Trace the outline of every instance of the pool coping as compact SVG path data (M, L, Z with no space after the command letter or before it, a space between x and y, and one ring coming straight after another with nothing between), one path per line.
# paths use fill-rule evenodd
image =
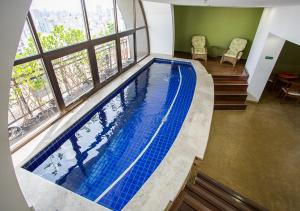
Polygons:
M100 205L66 189L21 168L21 166L33 157L96 105L108 96L122 84L137 73L145 65L155 58L160 58L191 62L196 72L197 80L195 91L192 103L189 111L181 129L172 147L164 159L159 166L130 202L126 205L124 209L131 210L163 210L170 200L174 199L184 182L189 172L195 156L203 159L208 139L213 109L213 85L212 78L207 72L200 62L183 59L179 59L164 55L157 55L152 54L122 74L75 109L43 132L12 155L19 183L27 202L37 210L96 210L109 210ZM172 174L169 171L176 173L176 177ZM172 175L174 176L169 181L168 178ZM201 126L201 130L195 126ZM185 139L187 143L182 143Z

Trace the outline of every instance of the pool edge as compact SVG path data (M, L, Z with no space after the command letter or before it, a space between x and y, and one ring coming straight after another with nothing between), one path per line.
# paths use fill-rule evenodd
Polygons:
M206 70L200 62L191 60L174 58L172 57L165 56L163 58L181 61L186 61L192 63L196 73L197 78L195 90L192 102L190 108L177 137L172 147L155 171L148 179L137 193L122 210L165 210L167 207L170 201L173 201L185 183L195 158L203 159L208 141L209 133L212 119L214 99L214 88L212 76L208 74ZM161 57L161 55L157 55L157 57Z
M159 58L183 61L187 61L192 63L196 72L197 80L194 97L191 106L192 107L194 103L196 93L198 89L198 83L199 77L206 76L208 75L206 71L200 63L188 60L178 59L163 55L150 55L141 62L136 65L123 74L113 82L92 96L93 99L89 99L73 111L62 120L45 131L40 135L40 139L38 141L38 137L15 153L13 155L16 171L22 191L23 191L26 199L30 204L40 209L41 207L45 209L45 207L54 196L55 194L59 194L62 197L67 197L70 201L66 200L56 208L62 208L61 210L66 209L69 205L74 210L72 203L76 199L80 205L81 204L92 207L97 205L99 209L108 210L100 205L88 200L81 196L46 180L31 173L26 174L24 169L20 169L20 167L32 158L55 139L62 133L76 122L80 118L92 109L97 104L109 96L124 83L129 80L141 71L145 65L150 64L154 58ZM152 177L152 175L141 189L127 205L130 206L135 199L140 193ZM35 184L41 184L46 190L50 188L52 190L50 193L44 192ZM183 124L183 127L192 112L189 111ZM50 132L56 134L56 137L52 136L51 138L46 135ZM177 139L181 134L182 129L181 129L177 138L174 143L178 143ZM20 177L30 177L30 180L25 179ZM201 156L201 152L199 150L196 154ZM162 162L166 160L168 154ZM157 169L159 169L162 164L161 163ZM52 197L48 197L49 194Z

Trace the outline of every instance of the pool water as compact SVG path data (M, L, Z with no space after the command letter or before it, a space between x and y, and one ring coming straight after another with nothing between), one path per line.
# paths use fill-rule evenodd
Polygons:
M120 87L106 99L90 111L31 160L22 167L50 181L68 189L86 198L96 202L112 210L121 210L138 191L159 165L173 144L185 118L192 100L196 82L196 73L189 62L176 62L168 60L154 59L137 74Z

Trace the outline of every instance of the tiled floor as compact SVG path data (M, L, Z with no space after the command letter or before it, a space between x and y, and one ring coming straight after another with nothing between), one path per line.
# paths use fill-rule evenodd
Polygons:
M263 96L259 104L254 104L250 103L246 111L215 111L214 113L210 137L204 161L200 162L199 169L206 174L234 190L251 199L271 210L300 210L300 104L281 104L274 95L267 92Z

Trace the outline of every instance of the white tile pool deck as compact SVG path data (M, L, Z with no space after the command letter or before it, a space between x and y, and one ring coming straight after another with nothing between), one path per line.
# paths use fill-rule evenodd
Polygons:
M184 184L194 161L195 157L203 159L208 140L213 111L214 97L214 87L212 77L198 61L179 59L164 55L151 55L121 75L80 105L66 116L58 121L12 155L13 160L20 185L28 204L38 210L46 211L51 210L66 211L73 210L71 211L107 210L106 208L81 196L21 168L20 167L51 142L85 114L114 90L118 87L153 58L163 58L177 60L191 61L196 71L197 81L191 106L180 131L171 149L155 171L134 197L124 208L124 210L164 210L170 201L174 199Z

